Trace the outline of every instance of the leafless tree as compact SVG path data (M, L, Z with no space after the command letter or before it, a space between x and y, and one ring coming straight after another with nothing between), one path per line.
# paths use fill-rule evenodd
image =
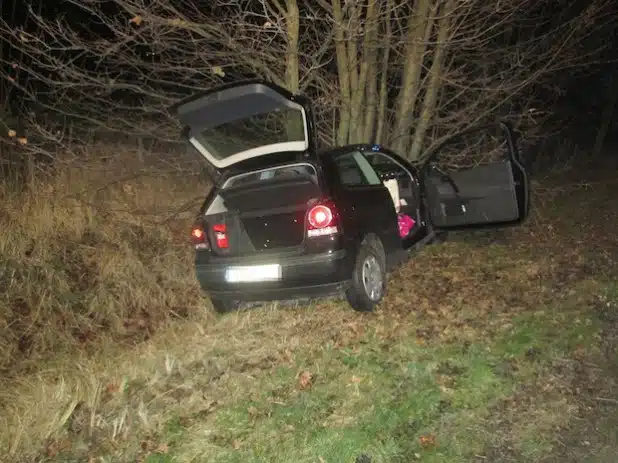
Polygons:
M156 0L74 0L70 16L51 18L30 10L30 26L19 28L0 22L0 33L22 57L19 63L5 58L3 75L29 103L28 112L41 128L41 114L54 114L101 131L175 142L178 128L167 110L177 99L220 83L255 75L293 90L307 93L316 103L316 120L323 143L384 142L416 161L432 143L475 123L504 118L529 128L540 126L549 114L539 95L552 95L552 80L558 72L576 72L597 60L604 43L587 49L587 41L596 28L614 19L610 0L593 0L580 12L567 2L553 15L544 11L555 2L532 0L416 0L316 0L308 3L295 0L213 0L209 2ZM63 132L44 128L47 137Z

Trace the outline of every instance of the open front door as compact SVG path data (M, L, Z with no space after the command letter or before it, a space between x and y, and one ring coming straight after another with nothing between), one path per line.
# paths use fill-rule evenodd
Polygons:
M528 214L529 204L529 185L528 178L517 147L513 131L505 122L471 130L458 134L444 142L429 155L423 167L424 192L428 210L434 228L443 229L512 225L522 222Z
M259 157L282 153L306 153L314 150L314 141L313 124L309 100L302 96L293 94L272 83L256 80L251 80L217 87L203 93L195 95L175 105L172 109L184 128L184 133L190 143L216 170L220 171L239 163Z

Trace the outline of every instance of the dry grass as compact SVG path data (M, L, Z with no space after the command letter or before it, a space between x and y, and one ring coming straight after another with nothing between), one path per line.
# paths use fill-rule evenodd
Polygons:
M61 165L52 180L34 180L23 194L0 189L0 224L3 232L0 237L0 366L3 376L15 375L55 356L88 349L97 338L108 336L119 342L131 342L145 339L162 323L174 316L184 318L202 308L201 296L193 278L187 231L196 207L165 224L160 224L191 199L201 196L206 187L195 176L187 178L169 171L165 177L158 171L141 170L138 176L127 162L130 157L104 162L96 161L105 155L93 149L91 161Z
M271 306L218 318L212 315L195 282L187 230L199 201L190 212L161 226L162 221L206 189L197 179L146 175L102 189L124 174L119 167L93 163L61 170L53 182L35 184L24 196L2 192L0 252L1 318L0 451L15 461L183 461L271 461L277 445L284 461L348 461L351 456L370 449L375 462L405 461L422 454L423 461L465 461L470 452L495 462L504 456L505 443L531 461L552 448L552 433L578 413L571 375L553 371L553 364L594 348L597 332L594 308L607 294L611 257L600 252L613 242L610 205L596 204L594 211L606 206L606 225L597 228L593 245L583 245L582 231L571 225L585 220L590 211L579 209L560 227L565 216L554 201L524 227L503 233L503 242L456 241L424 251L392 277L385 305L375 314L356 314L343 304L331 301L289 309ZM418 447L418 436L436 433L441 442L437 449ZM410 413L418 417L412 430ZM540 360L528 357L538 350Z

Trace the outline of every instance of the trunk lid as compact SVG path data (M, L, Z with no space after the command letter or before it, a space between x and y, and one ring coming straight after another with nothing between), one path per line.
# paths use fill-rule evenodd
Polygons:
M240 163L264 156L273 156L292 153L305 154L308 158L315 150L315 136L309 100L302 96L293 94L274 84L262 81L254 80L217 87L203 93L195 95L175 105L173 109L183 127L183 133L192 145L219 174Z

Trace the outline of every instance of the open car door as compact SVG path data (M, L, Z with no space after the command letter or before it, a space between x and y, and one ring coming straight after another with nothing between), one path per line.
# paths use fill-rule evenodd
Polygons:
M215 170L219 172L243 162L259 157L281 153L309 153L314 151L314 131L309 101L302 96L293 94L274 84L257 80L251 80L217 87L179 102L172 108L183 127L183 132L187 139Z
M529 206L529 186L528 177L517 147L515 134L506 122L469 130L449 138L429 154L423 166L423 185L429 216L435 229L452 229L476 227L492 227L518 224L527 217Z

